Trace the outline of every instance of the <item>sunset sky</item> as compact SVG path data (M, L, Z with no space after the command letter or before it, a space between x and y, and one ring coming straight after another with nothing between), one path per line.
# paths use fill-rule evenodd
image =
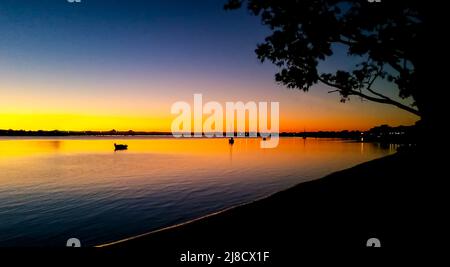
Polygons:
M0 129L51 130L126 130L169 131L171 123L175 116L170 113L171 105L177 101L193 102L193 93L202 93L205 101L217 101L224 104L228 101L280 101L280 131L302 131L356 129L364 130L380 124L401 125L412 125L418 118L394 107L354 99L344 104L339 102L339 95L327 93L332 89L317 85L307 93L296 90L290 90L276 84L274 80L275 67L269 63L262 64L257 60L254 49L269 33L256 17L250 15L246 10L223 11L224 1L198 0L190 4L185 1L166 1L84 0L80 3L71 4L64 0L1 0L0 8ZM355 60L347 58L344 51L337 47L337 53L330 62L320 65L323 70L351 67ZM379 82L378 88L395 98L396 92Z

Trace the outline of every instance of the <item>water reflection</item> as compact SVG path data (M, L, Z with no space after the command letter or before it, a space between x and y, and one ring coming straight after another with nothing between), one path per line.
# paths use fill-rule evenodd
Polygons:
M394 146L384 147L373 144L364 144L333 139L318 139L280 138L279 146L274 149L260 149L260 138L236 138L233 146L229 145L227 139L208 139L204 138L186 139L162 138L71 138L37 139L3 138L0 142L0 245L63 245L68 236L77 236L88 246L137 234L176 223L267 195L301 182L317 178L334 171L349 167L358 163L382 156L393 152ZM129 145L128 150L115 152L113 143L124 143Z

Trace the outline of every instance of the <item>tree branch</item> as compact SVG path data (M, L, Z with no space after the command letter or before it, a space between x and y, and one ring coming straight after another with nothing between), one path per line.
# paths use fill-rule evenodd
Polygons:
M420 111L417 110L401 103L384 96L385 97L379 98L370 96L358 91L343 88L340 86L336 84L331 83L324 79L319 76L318 75L318 80L326 85L330 86L338 89L338 91L345 91L350 95L355 95L374 102L393 105L399 108L409 112L416 115L420 117L421 115Z
M340 36L334 39L334 41L348 46L352 46L358 43L358 41L351 38L347 36L343 35L346 39L342 38L342 36ZM405 72L406 69L406 65L403 67L392 59L387 62L390 66L401 74ZM400 57L405 54L403 53L405 52L398 50L392 52L400 55L397 55Z
M375 91L371 88L375 81L379 76L382 70L381 67L374 76L371 81L370 81L365 89L369 91L371 93L384 99L393 101L393 100L386 96L382 94Z

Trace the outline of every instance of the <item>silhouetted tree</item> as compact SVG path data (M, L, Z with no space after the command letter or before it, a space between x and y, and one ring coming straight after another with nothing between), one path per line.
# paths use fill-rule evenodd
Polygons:
M424 50L427 34L424 24L429 15L423 6L432 5L428 1L382 0L381 2L332 0L229 0L224 9L238 9L246 2L249 11L253 14L261 17L262 23L271 29L271 35L265 38L265 42L257 46L256 54L263 63L266 59L280 68L275 77L276 81L289 87L308 91L311 86L319 82L335 88L332 92L339 92L342 103L354 96L380 103L393 105L423 118L432 116L430 98L425 91L427 84L427 54ZM319 72L319 61L327 61L337 46L342 46L350 56L360 59L351 71L337 69L332 72ZM374 88L377 79L383 79L397 89L401 99L412 97L415 102L410 106L389 97Z

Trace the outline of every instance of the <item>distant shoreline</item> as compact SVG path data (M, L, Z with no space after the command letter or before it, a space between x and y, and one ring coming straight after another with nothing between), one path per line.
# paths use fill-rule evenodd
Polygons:
M116 130L109 131L63 131L57 130L47 131L41 130L37 131L15 130L0 130L0 136L35 136L39 137L54 136L155 136L172 135L172 132L161 132L153 131L149 132L143 131L114 131ZM305 137L323 137L330 138L328 137L343 138L360 138L362 131L349 131L345 130L343 131L326 131L304 132L281 132L278 136ZM244 137L251 137L248 132L243 135L238 136L236 132L233 136ZM226 137L227 133L223 132L223 137Z
M360 142L370 142L414 144L417 136L416 130L411 126L406 126L390 127L386 125L375 127L367 131L361 131L357 130L351 131L347 130L337 131L282 132L278 135L282 137L322 138L338 138L352 140ZM5 130L0 129L0 137L80 137L84 136L97 137L109 137L152 136L172 136L172 132L146 131L135 131L131 130L127 131L118 131L114 130L106 131L66 131L56 130L48 131L40 130L36 131L26 130ZM250 137L248 132L243 135L238 136L236 132L233 136L242 137ZM222 133L225 138L227 133Z

